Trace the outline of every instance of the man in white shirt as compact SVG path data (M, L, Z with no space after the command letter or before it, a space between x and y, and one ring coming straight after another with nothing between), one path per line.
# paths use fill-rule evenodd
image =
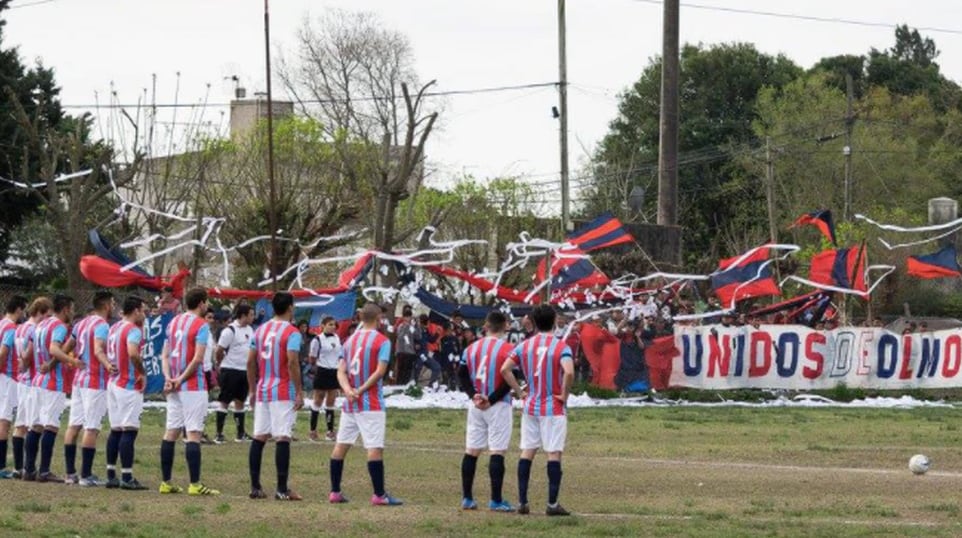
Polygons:
M327 316L322 321L323 333L311 339L309 356L314 362L315 371L313 381L313 404L311 409L310 426L310 440L318 441L317 425L320 411L323 405L326 420L327 432L325 438L329 441L333 441L337 438L334 429L334 405L339 385L337 374L337 364L342 352L342 346L339 338L336 333L337 323L333 317Z
M248 304L239 304L234 311L233 320L221 333L216 348L216 360L219 367L218 383L220 387L218 399L220 406L217 411L216 420L216 435L214 442L222 445L225 441L223 433L230 402L234 404L233 416L237 427L235 442L243 442L250 439L245 430L245 405L249 391L247 376L247 363L251 340L254 332L252 326L254 310Z

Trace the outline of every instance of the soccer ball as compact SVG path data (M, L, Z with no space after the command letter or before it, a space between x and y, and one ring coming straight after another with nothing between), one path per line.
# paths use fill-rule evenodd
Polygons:
M925 474L929 469L931 463L928 457L922 454L918 454L911 457L909 461L908 467L911 472L917 475Z

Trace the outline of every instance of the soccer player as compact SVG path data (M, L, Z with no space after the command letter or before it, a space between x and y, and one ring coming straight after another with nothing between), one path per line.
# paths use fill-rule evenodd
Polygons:
M187 440L185 451L190 480L188 495L220 495L219 491L209 488L200 482L201 468L201 451L200 444L208 403L208 391L203 369L203 362L210 335L210 329L203 317L207 309L207 291L201 288L195 288L188 291L185 296L187 312L178 315L171 320L162 354L162 367L165 378L164 390L167 402L166 432L163 438L160 452L162 479L159 490L163 495L183 492L181 487L171 484L175 445L181 434L181 428L185 428Z
M235 442L242 442L250 440L245 431L245 407L249 391L247 372L247 360L254 331L251 325L255 313L249 304L239 304L234 311L234 320L221 332L218 342L216 354L216 361L219 366L218 380L220 388L218 399L220 405L216 415L216 429L215 444L223 444L225 440L223 432L230 403L234 404L233 415L237 430Z
M494 310L487 315L485 326L487 336L472 343L462 354L458 373L462 388L472 399L474 405L468 408L466 432L466 449L461 465L463 497L461 506L465 511L478 509L472 491L478 457L485 448L490 449L489 472L491 483L491 498L489 510L501 512L514 512L513 506L501 496L505 470L504 455L508 448L513 427L510 388L500 375L501 369L512 353L512 347L506 340L507 319L501 312Z
M297 411L304 405L299 353L302 337L300 331L291 323L294 313L294 298L289 292L277 292L272 299L274 318L258 328L250 344L247 362L247 384L255 389L249 400L254 411L254 434L249 453L249 468L252 487L249 498L256 499L267 498L260 483L260 472L264 447L270 436L276 440L275 460L277 476L276 500L299 501L302 497L289 488L288 482L290 459L291 434Z
M122 307L122 320L110 328L107 340L107 357L112 368L107 389L107 409L111 432L107 442L107 488L118 488L126 490L142 490L147 489L133 475L135 444L140 425L146 376L141 355L141 346L144 336L141 328L146 317L144 300L136 296L130 296L124 300ZM121 480L117 480L116 467L118 455L121 463Z
M99 486L105 484L92 473L93 462L96 452L96 444L103 419L107 411L107 377L115 372L106 355L106 344L109 327L107 320L113 313L115 305L113 295L108 291L98 291L93 298L94 311L75 324L72 335L76 343L76 356L84 363L82 369L78 370L74 378L68 425L64 438L64 450L66 469L65 483L78 484L84 487ZM82 464L79 480L75 468L77 436L84 430L82 442Z
M522 415L521 439L520 446L522 453L518 464L519 514L530 513L527 494L531 468L536 451L540 448L547 453L548 499L547 516L564 516L570 514L558 502L562 474L561 459L566 437L567 423L565 412L566 404L574 375L572 353L564 341L553 335L556 313L551 305L540 305L531 312L530 317L538 332L518 345L511 356L501 368L501 375L519 397L524 394L513 371L518 364L529 384Z
M33 335L38 324L48 316L53 307L52 303L47 297L39 297L34 299L27 310L28 320L17 327L15 334L15 349L19 366L19 382L18 407L14 423L15 431L13 439L15 469L13 477L27 480L36 479L35 474L29 477L25 470L25 442L28 432L36 421L34 417L39 413L37 398L37 390L31 384L39 369L33 347ZM35 457L30 466L35 468Z
M385 491L383 455L386 419L382 386L382 379L387 371L390 359L390 341L378 331L381 309L377 304L367 303L360 311L361 326L345 341L343 352L338 364L338 380L345 399L335 446L332 452L330 464L331 490L329 497L330 503L345 503L348 499L340 492L345 456L360 434L367 451L369 473L372 481L374 493L370 503L379 506L396 506L404 503L400 500L391 496Z
M40 323L35 330L33 339L34 351L39 368L33 383L38 390L36 394L39 412L34 418L33 437L29 433L24 447L27 455L28 471L34 471L30 466L35 460L39 443L40 463L36 482L61 482L60 478L53 474L50 469L55 441L60 427L61 415L66 405L66 396L65 367L82 368L84 363L68 355L74 346L74 340L68 331L67 324L73 316L74 299L65 295L55 295L53 302L53 315Z
M313 382L313 404L310 417L310 438L313 442L318 440L317 426L320 410L323 403L327 430L326 437L327 441L335 441L334 420L334 404L339 386L337 371L338 360L342 353L342 346L339 338L336 333L337 323L333 317L327 316L322 321L323 333L312 340L309 355L315 362L315 372Z
M17 375L19 371L19 366L15 349L15 336L17 325L27 305L27 301L24 297L16 295L7 302L5 310L6 314L0 321L0 479L10 479L14 477L14 473L6 468L9 435L11 423L14 418L14 411L18 404L18 388Z

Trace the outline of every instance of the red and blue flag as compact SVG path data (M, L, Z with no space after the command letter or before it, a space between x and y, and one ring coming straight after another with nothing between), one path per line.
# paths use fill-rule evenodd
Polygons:
M634 241L634 239L619 220L609 213L604 213L568 235L567 241L586 252L592 251Z
M609 284L610 280L604 273L600 271L582 249L574 248L569 249L565 248L552 255L551 266L551 290L561 290L573 287L590 288ZM543 258L537 267L537 281L543 281L546 277L545 262Z
M907 265L908 274L922 279L949 278L958 277L962 276L962 269L958 263L956 250L954 246L949 245L936 252L931 254L916 256L908 256Z
M837 245L836 235L831 212L830 210L818 210L801 215L792 225L792 227L807 225L815 225L825 237L830 240L833 245Z
M740 256L725 259L720 261L718 270L710 275L712 288L723 304L727 306L745 299L764 296L778 296L781 292L773 276L770 266L771 262L769 258L770 250L769 246L758 247Z
M846 290L853 290L861 292L866 292L867 288L865 277L865 248L852 247L841 249L829 249L812 256L809 278L812 282Z

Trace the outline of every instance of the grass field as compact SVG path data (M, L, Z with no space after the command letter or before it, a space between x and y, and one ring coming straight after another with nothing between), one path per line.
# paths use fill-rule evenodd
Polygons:
M151 490L132 492L7 481L0 482L0 535L73 536L292 536L296 535L453 536L798 536L962 536L962 453L962 411L953 409L882 410L712 407L576 409L571 412L561 500L576 516L550 519L542 515L547 490L543 456L534 463L530 497L535 516L458 511L464 414L453 410L388 411L387 490L407 502L400 508L372 507L363 451L355 449L348 456L343 490L354 502L338 506L327 505L329 443L295 442L292 465L293 487L306 498L302 503L248 500L247 445L232 444L203 447L203 481L225 493L216 499L156 494L162 411L146 410L138 450L136 474ZM928 475L915 477L906 468L908 457L921 451L935 462ZM485 459L480 460L474 496L485 504L489 494ZM505 488L508 499L516 502L515 450L509 456ZM273 446L268 444L264 462L264 487L273 487ZM186 471L182 446L178 446L174 482L186 485ZM63 472L59 438L53 471ZM297 431L306 438L306 414L302 413ZM102 477L102 446L96 462Z

